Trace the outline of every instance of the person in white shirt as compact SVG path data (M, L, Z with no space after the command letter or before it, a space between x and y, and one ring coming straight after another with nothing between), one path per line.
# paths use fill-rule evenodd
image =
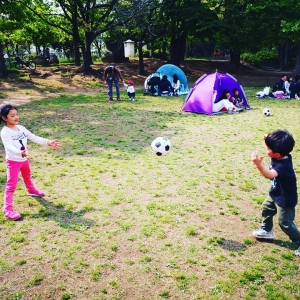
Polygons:
M175 74L173 75L172 88L173 92L173 96L178 96L178 94L180 87L180 80L179 80L177 75Z
M224 106L227 110L228 114L240 111L242 109L237 108L234 104L227 99L225 99L219 100L216 104L217 91L215 90L213 91L212 100L212 112L215 113L221 111Z
M286 91L287 95L290 95L290 90L289 89L290 85L293 81L293 77L288 77L286 81L285 80L284 84Z
M13 210L13 195L18 183L18 175L20 171L29 196L41 197L45 195L43 192L36 189L32 181L29 160L28 158L27 139L39 144L51 146L52 148L57 149L61 147L61 143L56 140L51 141L35 135L25 128L24 126L18 125L19 121L19 116L17 107L7 104L2 107L0 112L1 120L5 125L1 131L1 137L5 150L6 155L7 181L4 196L3 212L5 217L12 220L17 220L21 218L21 215Z
M135 93L134 82L131 80L129 80L126 85L125 81L124 84L125 88L126 86L128 96L129 98L129 100L134 101L135 101Z

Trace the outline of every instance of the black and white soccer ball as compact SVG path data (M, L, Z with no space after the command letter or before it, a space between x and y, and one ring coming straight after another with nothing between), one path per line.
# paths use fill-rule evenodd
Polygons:
M164 137L157 137L151 144L152 151L158 156L160 156L165 155L169 153L171 148L171 144L170 140Z
M264 108L263 110L263 114L266 116L270 116L271 114L271 110L268 108Z

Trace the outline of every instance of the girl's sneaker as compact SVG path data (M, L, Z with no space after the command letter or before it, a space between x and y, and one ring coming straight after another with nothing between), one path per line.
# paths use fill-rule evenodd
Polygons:
M35 190L36 191L28 192L27 196L28 194L28 196L37 197L41 197L45 196L45 193L41 191Z
M21 218L21 215L20 214L13 211L8 211L4 212L4 217L5 217L11 220L17 220Z

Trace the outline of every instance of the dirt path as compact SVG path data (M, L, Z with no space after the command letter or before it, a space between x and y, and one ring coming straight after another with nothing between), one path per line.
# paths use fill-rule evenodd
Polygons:
M106 92L106 88L102 81L101 75L103 72L106 64L100 63L92 66L95 71L95 76L84 75L81 73L76 73L77 67L73 66L45 67L39 67L34 74L30 74L28 70L23 70L19 73L11 73L8 78L0 78L0 96L3 103L13 103L17 105L25 104L29 101L41 99L46 96L56 96L60 94L94 94ZM227 61L223 60L202 61L198 60L187 60L182 62L181 69L185 72L190 88L201 75L216 71L229 73L237 79L241 85L245 86L254 85L263 86L267 85L272 86L283 73L281 72L269 72L243 65L238 70ZM142 88L146 78L167 62L155 59L145 59L145 76L138 75L139 65L137 59L133 59L128 63L120 63L118 66L122 73L125 80L132 79L135 81L136 88Z

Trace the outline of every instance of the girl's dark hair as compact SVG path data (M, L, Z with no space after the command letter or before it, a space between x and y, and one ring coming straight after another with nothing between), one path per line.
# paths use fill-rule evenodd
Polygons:
M219 97L217 102L218 102L224 99L227 99L226 94L231 92L230 91L229 89L225 89L222 93L220 97Z
M10 104L7 104L3 106L2 105L0 113L1 119L0 121L5 122L3 123L7 123L3 120L3 117L7 118L8 115L11 110L16 110L18 111L17 107Z
M273 153L278 153L282 156L286 156L287 155L293 150L295 143L294 139L291 134L288 131L280 129L268 134L265 140L265 143L268 148L272 150Z
M178 78L177 74L174 74L173 77L173 82L176 83L177 83L178 79Z

